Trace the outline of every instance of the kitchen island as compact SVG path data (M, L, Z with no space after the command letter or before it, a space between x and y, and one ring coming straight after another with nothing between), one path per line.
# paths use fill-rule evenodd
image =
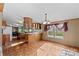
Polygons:
M33 32L31 33L26 33L26 40L28 40L28 43L32 43L38 41L42 39L42 32Z

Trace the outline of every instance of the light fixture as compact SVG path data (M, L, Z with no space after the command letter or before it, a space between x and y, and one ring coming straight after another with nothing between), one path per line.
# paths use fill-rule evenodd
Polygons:
M47 19L47 13L45 13L45 22L44 20L43 24L50 24L50 23Z

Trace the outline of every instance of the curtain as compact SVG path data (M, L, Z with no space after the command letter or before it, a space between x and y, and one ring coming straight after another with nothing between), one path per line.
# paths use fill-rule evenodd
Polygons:
M61 24L58 23L54 24L46 24L44 27L44 31L48 31L52 26L52 25L57 26L55 27L59 30L62 30L66 32L67 30L68 32L68 27L67 22L65 22Z
M64 22L64 27L63 25L64 29L65 32L68 31L68 27L67 22Z
M55 24L56 28L59 30L66 31L64 32L68 31L68 29L67 22L62 23L64 24Z

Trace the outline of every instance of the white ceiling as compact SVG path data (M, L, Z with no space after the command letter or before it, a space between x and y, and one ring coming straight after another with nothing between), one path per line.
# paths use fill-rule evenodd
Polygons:
M73 18L79 18L79 4L77 3L73 3L75 4L71 3L67 4L69 3L5 3L3 15L4 15L4 19L7 20L8 24L12 24L21 23L23 21L23 17L27 16L31 16L32 17L34 22L43 22L45 18L45 15L44 15L47 11L48 16L48 20L50 21L57 20L61 20Z

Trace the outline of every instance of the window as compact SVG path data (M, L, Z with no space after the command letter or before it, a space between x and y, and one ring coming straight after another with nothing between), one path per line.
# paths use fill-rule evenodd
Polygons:
M23 27L19 27L18 30L19 33L23 33L24 32L24 28Z
M61 39L65 38L64 37L64 33L63 29L59 29L64 25L62 24L58 24L60 25L52 25L50 29L46 32L48 32L48 37L56 38Z
M48 37L53 37L54 39L55 35L55 31L54 26L50 26L52 27L48 30Z

